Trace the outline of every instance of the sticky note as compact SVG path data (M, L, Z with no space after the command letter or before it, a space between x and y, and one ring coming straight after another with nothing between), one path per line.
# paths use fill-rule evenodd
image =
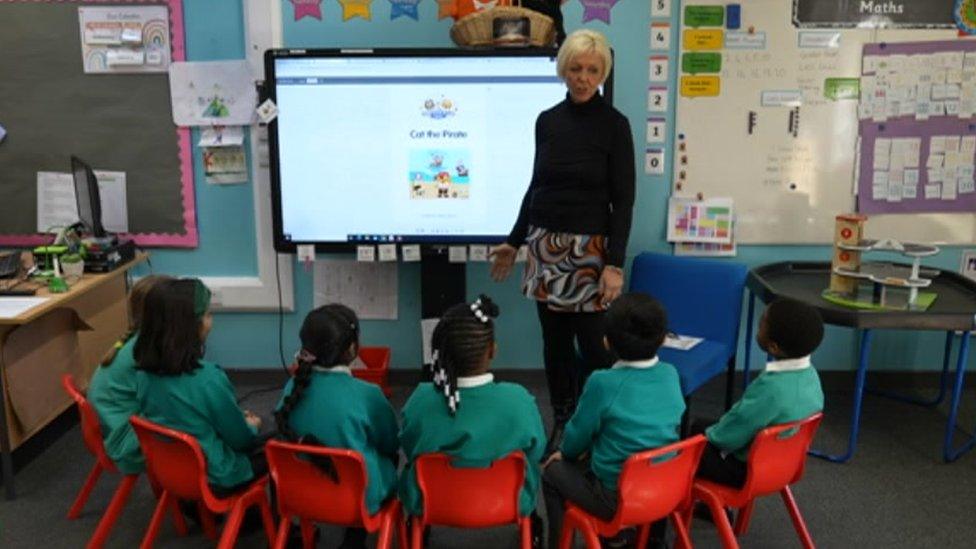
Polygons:
M357 248L357 261L364 262L371 262L375 261L375 257L376 251L374 246L370 245L358 245Z
M924 195L925 199L936 199L940 198L941 194L941 186L938 184L930 184L925 186L925 191Z
M689 51L719 50L723 47L724 33L722 30L715 30L711 29L707 30L686 29L683 33L682 44L684 50Z
M396 244L382 244L378 246L379 261L383 262L396 261L397 257Z
M470 245L468 253L469 260L473 262L483 262L487 261L488 252L487 245Z
M309 262L314 261L315 257L315 245L298 245L296 248L297 257L298 261L303 262Z
M449 262L452 263L465 263L467 260L467 248L464 246L449 246L448 250Z
M682 76L680 83L680 92L683 97L714 97L720 94L720 76Z
M417 244L411 244L402 246L401 250L403 261L408 262L419 262L421 259L420 246Z
M735 30L741 27L741 4L730 4L726 6L726 29Z

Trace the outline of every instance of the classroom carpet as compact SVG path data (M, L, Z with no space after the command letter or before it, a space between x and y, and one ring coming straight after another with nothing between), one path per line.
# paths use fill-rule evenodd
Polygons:
M864 403L860 443L853 460L843 466L809 458L805 478L792 489L818 548L863 547L867 548L972 547L976 536L976 451L949 465L942 462L941 447L947 407L923 408L868 395ZM83 548L118 483L118 476L103 475L80 518L71 522L65 515L93 462L85 450L76 420L70 414L17 457L21 462L16 477L19 498L13 501L0 500L0 548ZM784 548L800 546L779 496L769 496L758 501L749 531L739 540L745 548ZM842 382L825 382L826 416L814 446L839 451L847 441L853 380L844 374ZM154 502L147 482L140 479L109 540L108 547L137 547L152 513ZM428 545L433 548L517 548L518 540L514 526L482 530L433 528ZM724 400L724 379L715 379L691 400L695 416L713 416L721 413ZM500 372L499 378L524 382L536 396L547 426L550 420L544 378L541 372ZM215 546L196 529L181 539L166 522L155 546L197 548ZM248 395L241 405L264 416L266 425L271 425L270 411L280 394L275 390ZM691 534L696 548L721 547L712 524L695 518ZM965 391L960 416L967 429L976 423L976 388ZM322 526L318 547L338 547L342 529ZM261 531L242 536L237 547L266 547ZM393 386L392 402L400 408L412 389L412 384ZM252 382L237 384L241 395L262 387ZM933 388L920 387L915 391L933 393ZM576 547L583 547L577 535ZM376 544L372 535L369 546Z

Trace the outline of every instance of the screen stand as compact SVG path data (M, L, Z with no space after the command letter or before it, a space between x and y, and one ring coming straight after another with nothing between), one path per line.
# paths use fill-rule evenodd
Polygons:
M446 309L466 300L466 263L449 263L448 246L422 246L421 279L421 319L440 318ZM426 382L432 380L431 365L424 363L423 368L423 377Z

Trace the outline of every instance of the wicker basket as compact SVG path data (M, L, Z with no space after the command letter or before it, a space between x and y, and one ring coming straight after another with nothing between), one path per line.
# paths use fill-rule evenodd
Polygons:
M466 15L455 22L451 29L450 34L453 41L461 47L484 47L493 45L493 23L495 18L516 18L523 17L528 18L530 25L530 46L549 46L554 43L556 35L554 21L549 17L541 13L519 6L497 6L490 9L480 11Z

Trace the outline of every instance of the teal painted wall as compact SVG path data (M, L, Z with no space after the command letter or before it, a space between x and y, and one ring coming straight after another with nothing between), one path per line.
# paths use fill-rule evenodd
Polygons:
M256 275L255 245L250 184L231 186L211 186L204 183L198 150L194 154L200 246L192 251L163 250L152 253L155 271L190 275ZM419 22L406 17L391 22L389 2L374 0L372 21L357 19L342 23L340 5L333 0L322 0L323 21L308 18L295 22L291 2L282 1L285 44L294 47L380 47L450 46L448 20L437 21L436 1L421 1ZM612 25L591 21L586 26L606 33L616 49L615 105L630 118L638 148L645 141L646 97L649 48L650 1L630 0L618 3L612 12ZM501 285L490 282L486 265L475 263L468 266L467 283L470 296L488 292L500 303L498 368L541 368L540 334L533 305L520 296L516 276ZM270 367L278 364L278 317L274 314L227 313L218 315L208 345L208 357L228 367ZM244 58L244 30L241 3L236 0L184 0L188 57L194 61ZM419 336L419 267L415 264L400 264L399 321L366 321L363 328L364 345L389 345L393 350L393 367L416 368L421 360ZM667 252L671 247L665 242L664 222L670 177L647 177L639 170L637 203L628 257L647 251ZM875 369L938 369L944 335L887 332L876 335L871 363ZM740 246L736 260L751 266L783 260L827 260L831 250L824 246ZM851 370L856 362L856 342L850 330L830 328L823 346L814 357L820 369ZM297 348L297 328L312 302L312 275L296 265L294 276L296 312L283 316L284 352L287 360ZM943 268L958 269L961 251L951 247L927 263ZM569 31L581 26L582 6L574 0L562 7ZM678 1L674 2L672 21L671 83L675 81ZM763 358L755 352L753 367L760 365ZM673 111L668 114L669 129L673 127ZM670 105L675 105L673 83Z

